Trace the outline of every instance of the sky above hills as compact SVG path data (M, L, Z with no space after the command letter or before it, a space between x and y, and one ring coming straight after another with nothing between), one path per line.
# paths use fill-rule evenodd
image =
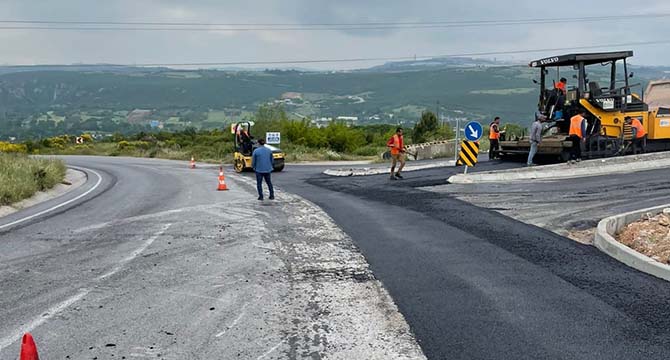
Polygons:
M608 48L593 48L597 51L629 49L636 51L635 64L670 65L670 48L667 25L670 20L670 3L666 0L642 0L635 2L625 0L589 1L563 0L554 4L532 0L503 1L495 0L448 1L442 0L337 0L249 0L245 1L195 0L112 0L104 1L76 0L0 0L0 42L2 49L0 64L56 64L89 63L147 64L262 62L269 61L337 59L376 59L362 62L311 63L295 65L303 68L326 69L362 68L383 63L385 58L404 58L458 54L507 52L520 50L551 49L617 44L629 44ZM496 54L484 56L510 61L524 61L571 51L547 51L534 53ZM25 21L62 21L150 23L162 22L186 23L190 25L82 24L50 24L14 22ZM667 17L640 17L602 21L587 21L582 18L632 15L668 13ZM579 22L529 23L529 19L581 18ZM373 29L360 29L371 25L323 25L323 24L377 23ZM523 20L521 24L492 25L500 20ZM206 25L202 23L227 23L246 24L240 26ZM415 28L428 22L442 23L428 28ZM645 45L630 43L667 41L663 44ZM455 22L482 21L466 27ZM278 28L311 28L307 31L282 30ZM50 27L67 27L75 30L55 30ZM167 28L183 29L179 31L155 30ZM101 27L109 30L82 30Z

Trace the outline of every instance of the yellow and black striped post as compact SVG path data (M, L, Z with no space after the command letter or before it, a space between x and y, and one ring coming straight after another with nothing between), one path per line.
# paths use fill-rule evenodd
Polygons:
M466 165L466 173L467 171L467 167L474 167L477 162L477 158L479 151L479 144L480 143L466 140L463 140L461 144L458 161L457 160L457 165Z

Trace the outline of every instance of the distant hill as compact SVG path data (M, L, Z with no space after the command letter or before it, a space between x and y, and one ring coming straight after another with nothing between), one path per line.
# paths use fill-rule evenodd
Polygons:
M279 103L297 118L307 117L312 118L345 116L358 118L360 123L413 123L425 109L435 110L439 101L441 115L486 121L493 116L500 116L506 121L525 124L531 120L537 100L537 86L530 81L538 76L536 71L526 66L500 64L481 60L450 58L413 62L391 63L365 70L332 72L309 72L297 70L235 71L200 70L188 71L169 69L86 65L0 68L0 138L42 136L56 133L86 131L98 132L130 131L139 126L159 125L169 130L193 126L205 128L222 127L227 123L250 117L262 103ZM670 68L648 67L632 67L637 81L644 85L648 80L670 76ZM126 126L129 112L136 109L150 110L150 114L135 122L132 127ZM596 71L591 76L605 78L607 74Z
M426 70L438 68L455 67L492 66L501 66L520 65L507 62L500 62L484 59L477 59L465 57L450 57L448 58L435 58L423 60L400 61L394 62L389 62L382 65L363 70L364 71L379 71L383 72L388 71L409 71Z

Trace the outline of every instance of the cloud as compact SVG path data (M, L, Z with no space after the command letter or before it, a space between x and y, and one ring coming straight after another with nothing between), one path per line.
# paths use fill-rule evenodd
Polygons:
M260 61L307 58L388 57L551 48L658 40L664 40L668 18L637 19L629 21L585 22L568 24L397 30L347 30L302 32L274 31L152 32L112 31L0 30L4 61L8 63L64 63L87 62L144 63ZM283 0L250 0L244 1L192 0L187 3L181 0L113 0L102 2L86 0L35 1L5 0L0 3L0 12L3 19L32 19L55 20L238 23L296 23L303 24L383 22L406 22L520 19L599 16L657 12L670 13L670 2L659 0L638 1L634 4L627 0L611 0L591 1L564 0L556 7L534 0L503 1L495 0L470 0L463 2L436 0L413 1L399 0ZM635 46L637 64L670 65L670 46ZM314 67L351 68L361 66L355 62L329 65L318 64ZM522 60L551 54L497 56Z

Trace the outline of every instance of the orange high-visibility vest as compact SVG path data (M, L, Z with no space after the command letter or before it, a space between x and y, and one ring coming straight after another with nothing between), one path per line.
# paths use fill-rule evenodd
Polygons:
M497 124L492 123L490 126L489 139L492 140L497 140L500 138L500 134L499 131L496 131L498 126Z
M631 124L632 127L637 129L636 138L641 138L645 136L647 134L643 126L640 121L636 118L633 118Z
M403 139L397 134L396 134L392 136L392 138L388 141L387 146L391 146L391 154L394 155L400 154L402 149L403 149Z
M582 121L584 121L584 117L580 115L576 115L571 118L570 123L569 135L575 135L581 138L583 137L582 130Z

